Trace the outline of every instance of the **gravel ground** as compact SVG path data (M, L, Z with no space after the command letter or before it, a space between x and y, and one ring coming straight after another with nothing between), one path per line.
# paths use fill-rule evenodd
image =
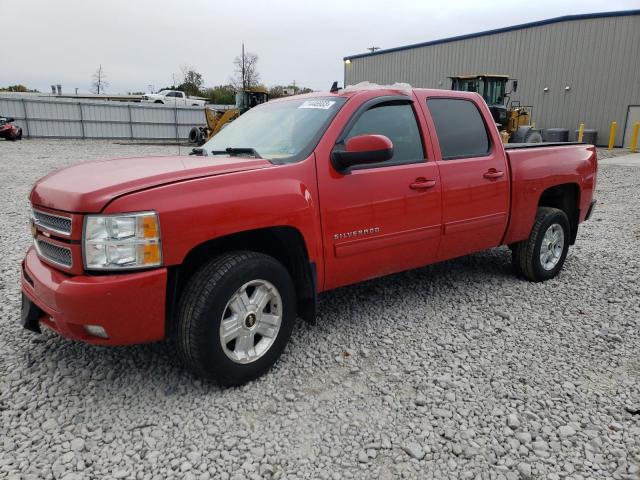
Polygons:
M570 251L563 274L541 285L516 279L511 273L509 249L502 248L323 294L317 327L299 323L287 350L275 368L261 379L238 389L224 389L197 379L181 368L168 344L104 349L72 342L48 333L38 336L19 328L19 264L30 241L26 225L29 187L36 179L52 169L89 158L175 153L176 147L117 145L108 142L31 140L16 143L0 142L0 247L4 254L0 262L0 478L137 478L224 479L263 478L452 478L479 479L640 478L640 331L640 168L602 165L598 186L598 206L593 219L581 228L577 244Z
M597 147L597 154L599 159L607 159L622 156L628 155L632 152L627 148L616 148L609 150L605 147Z

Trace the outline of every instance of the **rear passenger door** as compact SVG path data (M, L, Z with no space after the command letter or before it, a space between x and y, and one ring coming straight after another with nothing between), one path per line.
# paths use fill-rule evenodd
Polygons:
M473 98L453 98L441 96L423 97L421 103L425 108L439 147L439 167L442 186L444 232L437 259L443 260L479 251L499 245L507 227L509 202L509 175L505 155L496 129L481 112Z

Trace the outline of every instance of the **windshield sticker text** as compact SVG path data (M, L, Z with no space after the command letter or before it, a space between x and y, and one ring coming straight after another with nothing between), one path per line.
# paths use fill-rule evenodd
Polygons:
M331 108L336 102L329 100L307 100L298 107L300 109L321 109L326 110Z

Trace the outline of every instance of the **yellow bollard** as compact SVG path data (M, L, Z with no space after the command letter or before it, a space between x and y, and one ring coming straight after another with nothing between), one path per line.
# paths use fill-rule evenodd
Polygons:
M638 141L638 137L640 128L640 122L635 122L634 124L633 131L630 148L630 151L634 153L638 151L637 145Z
M582 143L583 142L583 138L584 130L585 126L584 123L580 123L579 126L577 141L578 143Z
M618 122L614 121L611 124L610 134L608 146L608 150L612 150L614 145L617 123Z

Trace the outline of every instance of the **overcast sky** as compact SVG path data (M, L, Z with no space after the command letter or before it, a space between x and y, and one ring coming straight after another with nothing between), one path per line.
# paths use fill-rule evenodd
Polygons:
M81 93L89 91L92 74L101 63L110 83L107 93L148 90L149 85L159 88L171 84L173 74L180 75L181 65L190 65L203 75L207 86L227 83L233 72L233 59L239 54L243 40L246 50L259 55L258 70L265 85L288 84L295 80L297 85L326 90L333 80L343 81L342 57L363 52L372 45L388 48L565 15L639 8L638 0L569 0L565 1L537 0L529 2L464 0L429 2L425 0L314 0L308 1L260 0L225 1L217 0L169 1L161 0L0 0L0 31L4 40L0 64L0 86L19 83L47 92L53 83L62 83L64 92L72 92L76 86Z

